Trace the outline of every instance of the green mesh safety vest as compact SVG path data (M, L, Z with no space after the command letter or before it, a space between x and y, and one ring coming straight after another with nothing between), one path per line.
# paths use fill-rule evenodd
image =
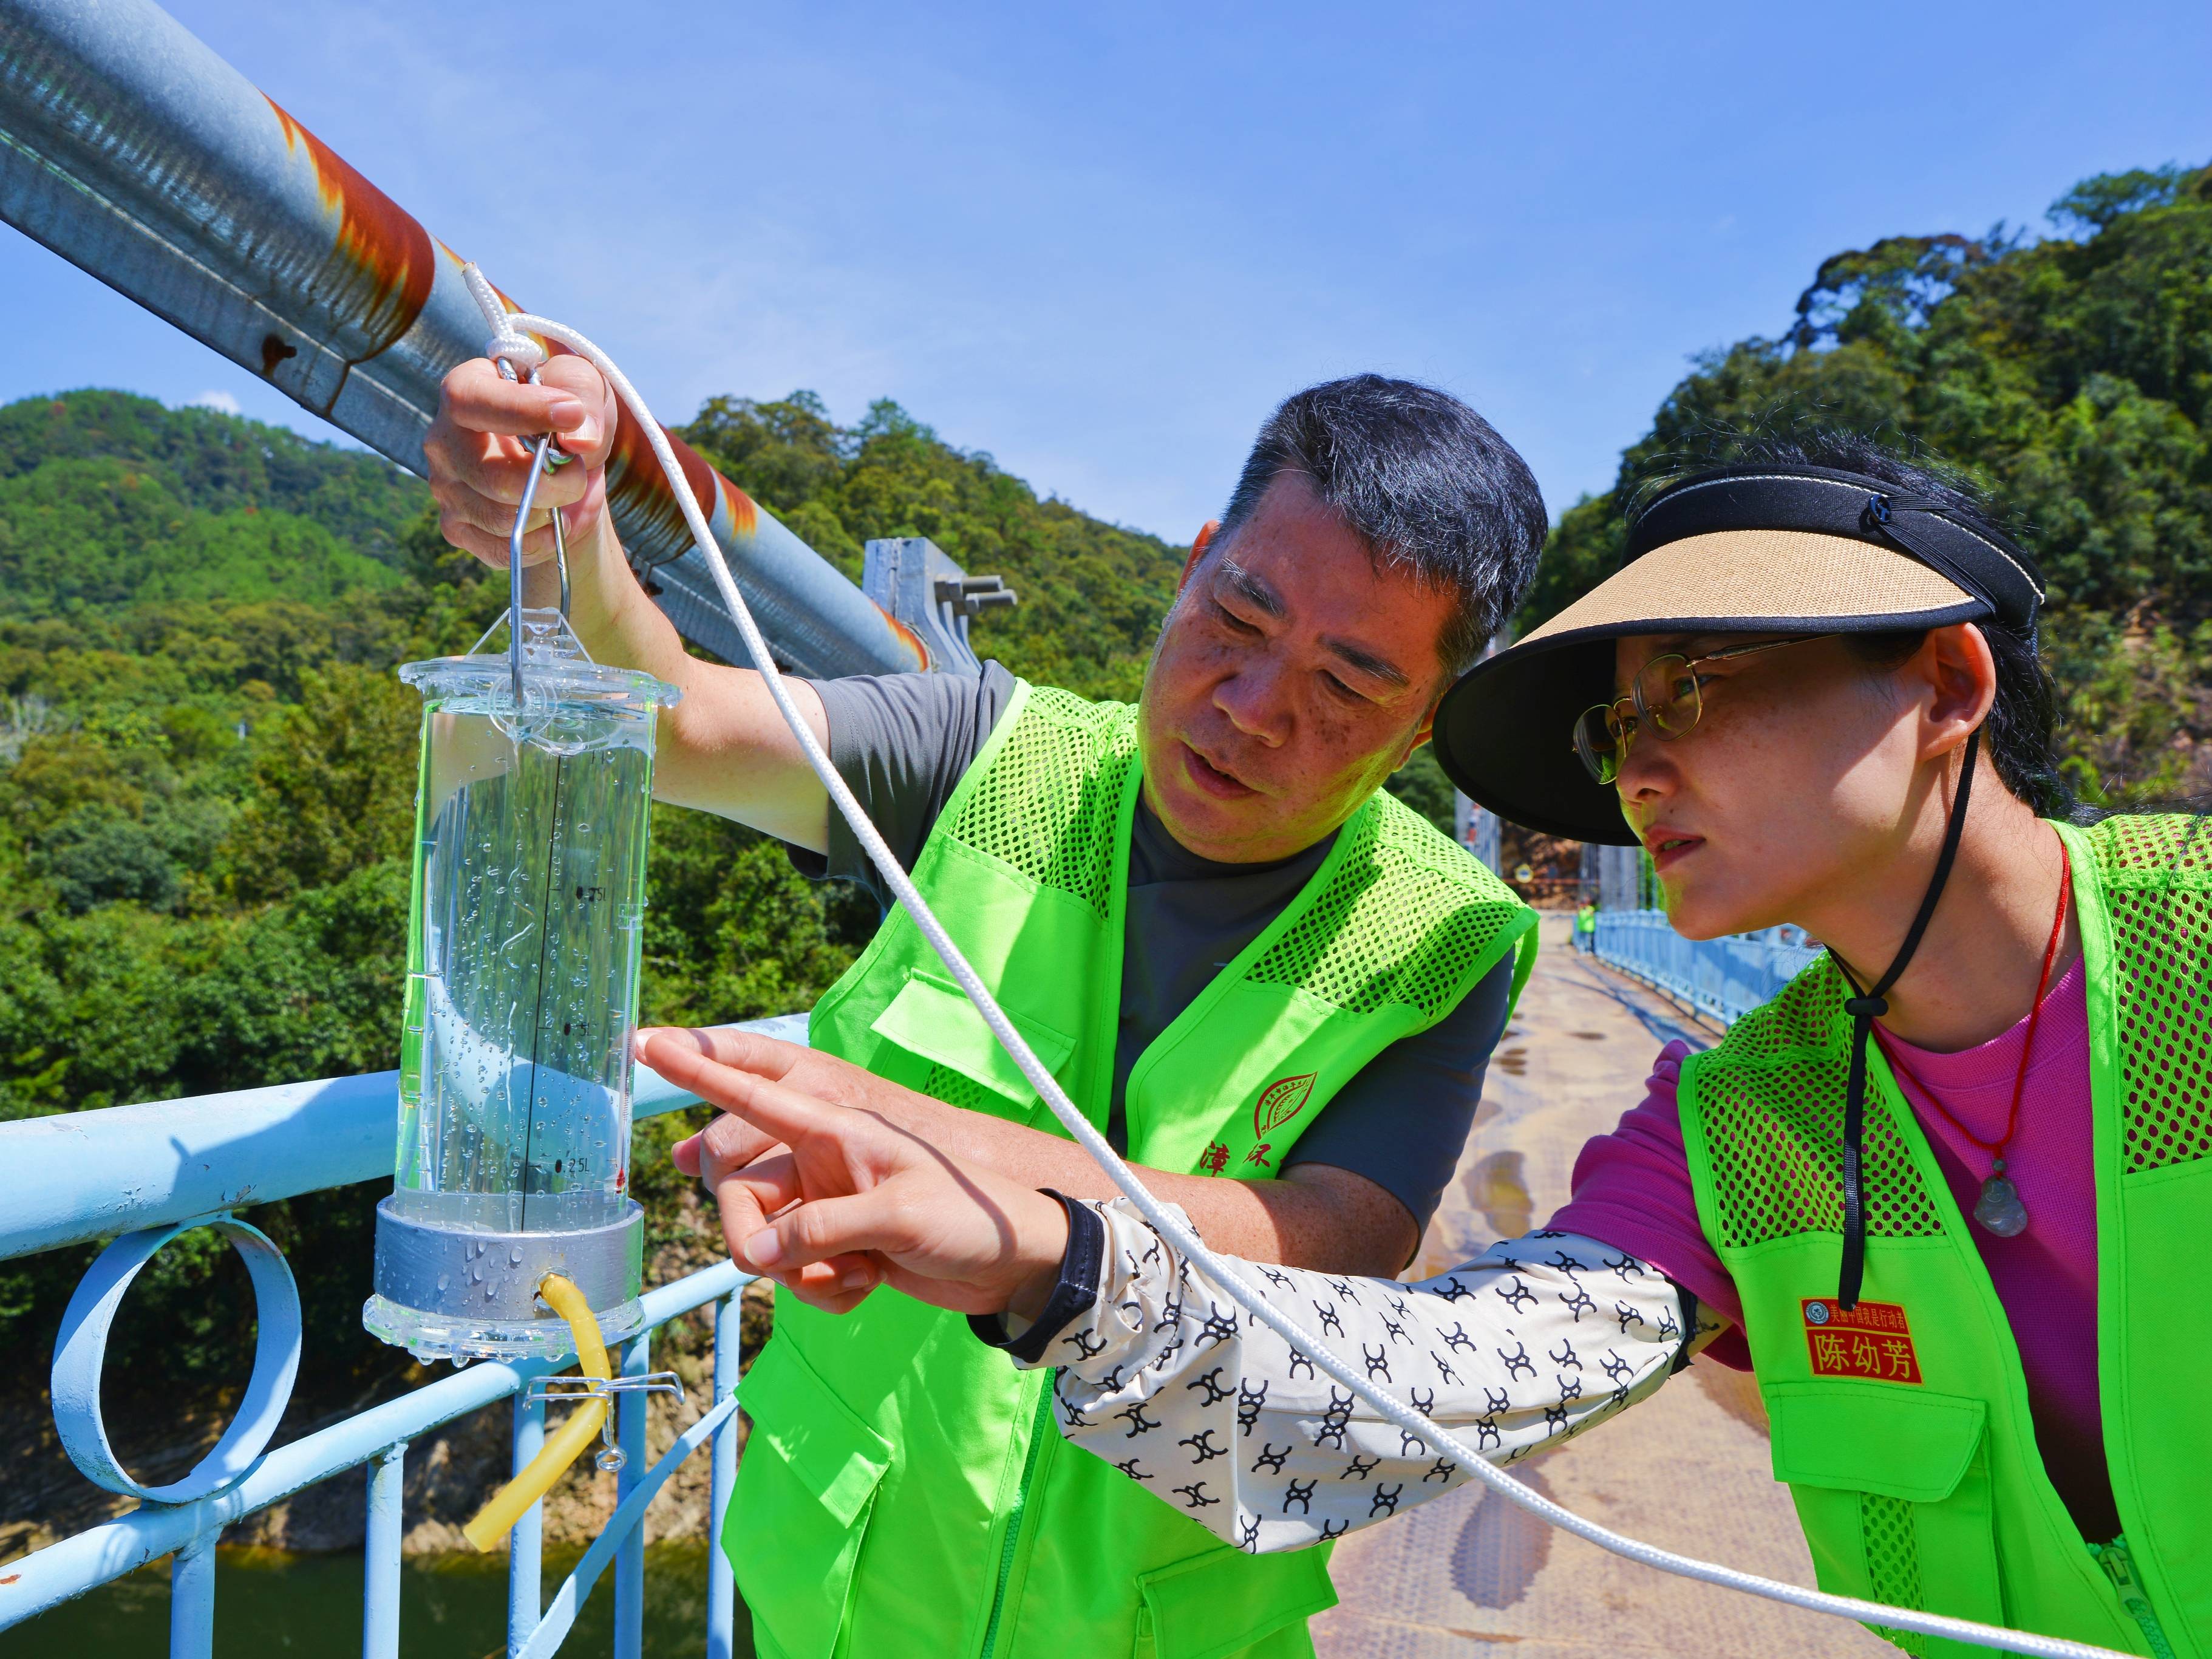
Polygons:
M774 1335L744 1382L744 1399L755 1420L724 1534L763 1655L784 1659L927 1655L933 1659L1066 1659L1078 1653L1177 1659L1311 1655L1304 1619L1334 1603L1324 1551L1248 1557L1056 1431L1051 1370L1023 1373L975 1339L963 1319L880 1290L850 1316L828 1317L779 1294ZM1160 1169L1269 1177L1322 1105L1384 1047L1440 1019L1511 948L1522 951L1516 995L1533 956L1534 915L1466 853L1379 793L1352 816L1306 888L1140 1056L1124 1091L1131 1160ZM1028 1040L1095 1125L1107 1124L1118 1019L1129 836L1139 788L1134 709L1022 685L955 791L916 860L915 883ZM902 908L812 1012L811 1043L950 1103L1061 1133Z
M1841 1251L1841 1133L1850 1027L1840 974L1825 957L1681 1071L1680 1110L1702 1224L1742 1296L1746 1333L1771 1425L1774 1475L1790 1485L1823 1589L2163 1658L2212 1656L2212 1424L2203 1401L2212 1352L2197 1266L2212 1236L2212 825L2194 818L2119 817L2085 831L2057 825L2072 864L2087 987L2099 1273L2098 1358L2105 1445L2125 1544L2082 1540L2043 1468L2013 1330L1963 1218L1877 1045L1869 1050L1864 1152L1867 1251L1863 1301L1848 1314L1833 1303ZM1978 1649L1881 1630L1911 1653L1965 1655Z

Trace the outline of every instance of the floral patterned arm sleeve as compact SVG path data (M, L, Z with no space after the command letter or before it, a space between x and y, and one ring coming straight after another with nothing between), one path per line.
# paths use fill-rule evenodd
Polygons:
M1121 1199L1095 1205L1104 1234L1084 1228L1101 1253L1092 1299L1027 1365L1058 1365L1056 1416L1064 1436L1247 1552L1286 1549L1336 1537L1464 1483L1468 1472L1385 1420L1211 1285ZM1234 1266L1271 1301L1420 1412L1501 1464L1577 1434L1653 1392L1723 1325L1650 1265L1577 1235L1540 1231L1492 1247L1474 1261L1418 1285L1237 1262Z

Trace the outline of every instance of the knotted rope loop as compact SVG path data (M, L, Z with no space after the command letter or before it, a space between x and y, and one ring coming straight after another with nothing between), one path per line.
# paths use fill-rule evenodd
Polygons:
M527 377L544 364L548 356L544 348L514 325L506 306L473 262L464 264L464 276L470 291L494 332L483 350L486 357L508 362L520 376Z

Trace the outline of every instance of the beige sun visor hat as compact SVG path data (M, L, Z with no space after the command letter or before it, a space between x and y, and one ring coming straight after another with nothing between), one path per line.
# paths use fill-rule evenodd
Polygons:
M1631 524L1622 569L1510 648L1475 665L1443 698L1434 726L1436 752L1447 775L1468 797L1513 823L1547 833L1601 844L1635 845L1613 788L1595 783L1574 752L1572 726L1583 710L1614 698L1614 641L1650 634L1885 632L1983 620L2030 627L2043 599L2043 580L2028 555L1978 516L1860 474L1793 464L1721 468L1681 480L1652 500Z

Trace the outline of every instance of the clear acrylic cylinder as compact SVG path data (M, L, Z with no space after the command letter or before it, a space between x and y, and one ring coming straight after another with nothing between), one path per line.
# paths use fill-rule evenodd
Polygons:
M537 1301L536 1286L549 1271L576 1281L611 1342L639 1328L643 1216L628 1192L633 1036L637 1013L656 713L678 695L650 675L592 664L557 611L525 611L522 700L505 649L407 665L400 673L424 696L394 1192L379 1206L375 1289L363 1312L368 1330L423 1358L557 1355L573 1346L566 1322Z

